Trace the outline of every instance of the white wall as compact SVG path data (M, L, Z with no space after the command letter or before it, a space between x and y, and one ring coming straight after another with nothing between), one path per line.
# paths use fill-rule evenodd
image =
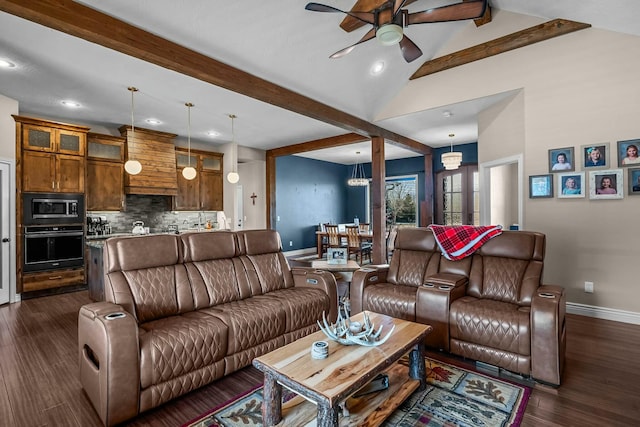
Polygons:
M18 102L2 95L0 95L0 157L6 159L11 159L15 160L15 146L16 142L15 138L16 134L16 125L12 115L18 115Z
M385 108L380 117L396 116L499 93L521 89L516 96L482 113L479 118L478 158L480 163L520 153L524 156L525 188L524 221L526 228L547 234L547 249L544 276L544 282L562 285L566 288L569 302L640 313L639 281L635 266L638 261L640 197L626 195L627 172L625 168L625 198L621 200L559 199L528 199L528 175L548 173L548 149L574 147L578 154L582 145L609 142L614 150L617 141L640 138L638 115L640 111L640 37L627 35L591 28L552 39L409 82L397 98ZM494 23L478 28L467 27L467 36L474 39L472 44L541 23L536 18L500 12L494 16ZM596 291L590 295L583 291L585 281L594 281ZM505 22L512 27L502 34L495 33Z

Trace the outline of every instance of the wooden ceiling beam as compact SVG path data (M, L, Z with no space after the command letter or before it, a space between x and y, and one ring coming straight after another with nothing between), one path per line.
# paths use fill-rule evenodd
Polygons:
M29 1L19 0L0 0L0 11L8 13L142 60L267 103L341 128L345 130L370 137L378 136L394 142L414 151L430 150L429 147L419 142L380 127L354 116L238 69L134 26L74 1L66 0Z
M314 140L291 145L273 149L267 150L267 156L272 156L276 157L289 155L329 148L353 144L370 140L370 138L354 133L351 133L342 135Z
M476 27L479 27L486 24L491 22L492 20L491 7L488 3L486 9L485 7L485 12L483 16L474 20ZM463 2L474 1L472 0L463 0Z
M425 62L409 79L412 80L496 55L576 31L591 27L590 24L583 23L562 19L557 19L510 34L496 39Z

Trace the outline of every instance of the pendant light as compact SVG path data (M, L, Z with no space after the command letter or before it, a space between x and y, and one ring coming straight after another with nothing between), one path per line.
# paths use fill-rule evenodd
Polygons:
M232 170L227 176L228 182L234 184L238 182L240 177L237 171L237 145L235 139L234 121L237 116L233 114L230 114L232 131L231 159L232 163Z
M368 186L369 180L364 176L364 172L362 164L358 161L354 166L352 171L351 178L346 182L350 186ZM357 150L356 155L358 155L361 153Z
M141 163L137 160L132 159L128 149L128 159L125 163L124 167L125 171L131 175L136 175L140 173L142 169ZM134 93L138 91L138 89L132 86L127 88L131 93L131 139L133 140L135 135L134 118Z
M191 157L190 135L191 131L191 108L195 105L189 102L185 103L188 109L188 166L182 169L182 173L183 177L188 180L192 180L196 177L197 173L194 167L192 167L190 163Z
M462 161L462 152L453 152L453 139L452 139L455 135L454 133L450 133L449 136L451 143L451 152L446 152L442 154L441 159L443 165L446 170L453 170L458 169Z

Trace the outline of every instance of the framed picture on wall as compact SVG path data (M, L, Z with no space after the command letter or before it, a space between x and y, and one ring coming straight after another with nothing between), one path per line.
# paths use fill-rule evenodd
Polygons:
M533 175L529 176L529 198L548 198L553 197L553 177L550 173L545 175Z
M638 168L632 168L628 169L628 195L640 195L640 167Z
M552 149L548 150L549 162L549 172L551 173L558 172L575 171L574 148L572 147L565 147L567 148Z
M640 166L640 158L639 154L640 144L640 139L633 139L635 140L617 141L618 167Z
M589 178L590 184L589 189L590 199L623 199L623 188L624 184L623 179L623 173L622 169L616 169L614 170L607 170L589 171Z
M585 192L586 185L584 172L571 172L569 173L562 173L557 175L558 198L584 198L586 193Z
M602 143L591 145L586 145L580 146L583 154L583 164L584 168L594 169L595 168L605 168L609 167L609 159L610 155L609 150L609 145L608 141L607 143Z
M348 248L327 248L327 264L347 264L347 258Z

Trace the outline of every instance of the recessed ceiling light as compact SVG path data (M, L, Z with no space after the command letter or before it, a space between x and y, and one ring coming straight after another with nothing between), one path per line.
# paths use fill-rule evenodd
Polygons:
M15 66L15 64L5 59L0 59L0 68L14 68Z
M160 120L153 118L150 118L146 119L146 122L153 125L158 125L162 123Z
M447 110L442 113L444 117L448 118L453 116L454 114L450 111Z
M377 61L372 65L370 69L370 73L373 75L378 75L382 73L385 67L385 65L384 61Z
M216 137L220 136L220 133L216 131L212 130L207 132L207 135L211 137Z
M81 106L81 104L75 101L69 100L65 100L61 101L62 106L63 105L70 108L80 108Z

